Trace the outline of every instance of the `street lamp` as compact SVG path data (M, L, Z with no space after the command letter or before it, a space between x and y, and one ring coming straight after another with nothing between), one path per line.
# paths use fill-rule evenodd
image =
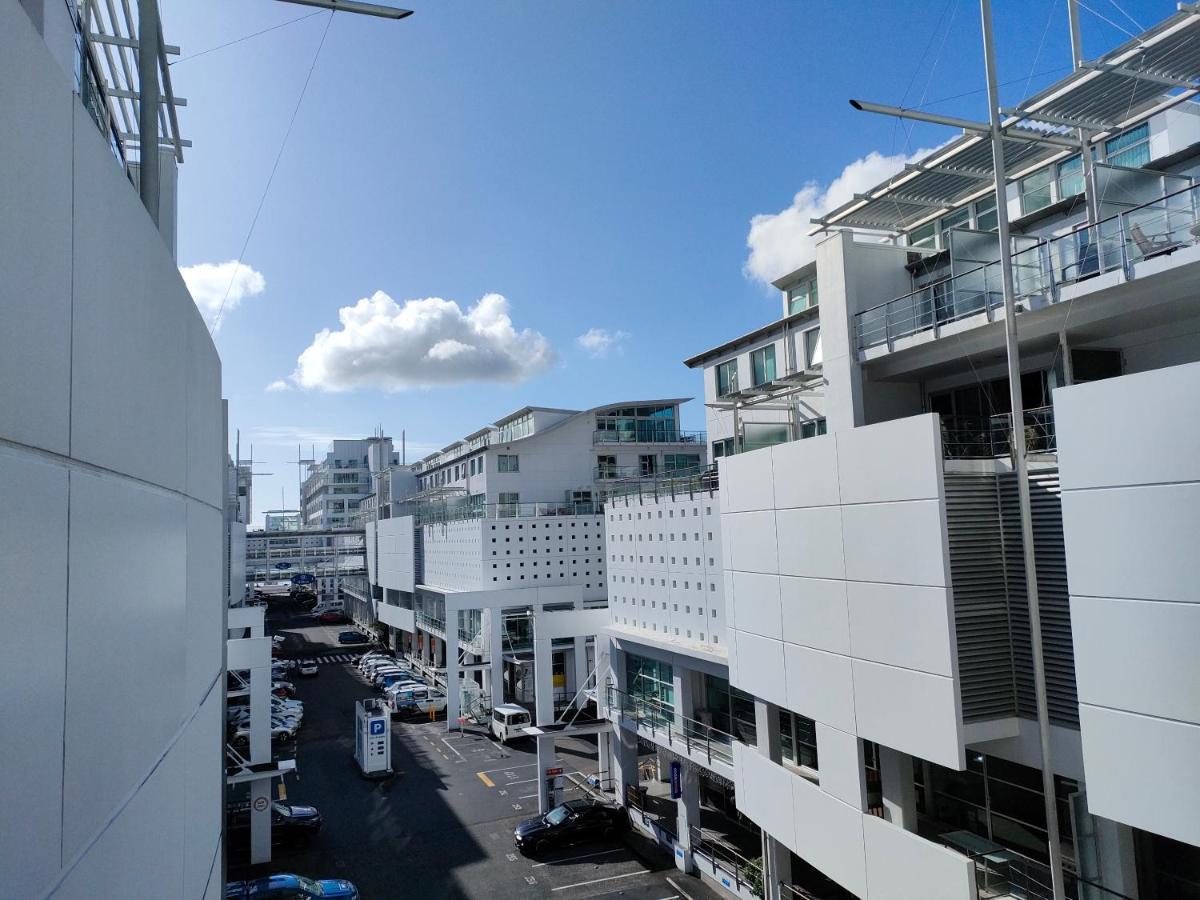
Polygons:
M413 14L412 10L401 9L374 3L362 2L355 0L279 0L284 2L338 11L368 15L397 20L405 18Z

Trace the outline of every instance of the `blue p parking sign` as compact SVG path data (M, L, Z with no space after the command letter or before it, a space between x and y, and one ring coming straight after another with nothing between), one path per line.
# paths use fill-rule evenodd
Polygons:
M381 720L374 720L370 722L370 734L375 735L384 734L385 725L384 721L380 719Z

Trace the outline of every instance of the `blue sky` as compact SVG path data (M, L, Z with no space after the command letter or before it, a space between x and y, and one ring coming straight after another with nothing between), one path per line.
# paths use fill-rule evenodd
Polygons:
M948 129L921 126L910 133L887 119L851 110L848 97L911 105L974 118L985 117L978 5L970 0L797 2L472 2L411 0L417 14L400 23L339 13L332 20L302 105L244 256L246 266L216 335L231 421L268 475L255 481L256 509L296 503L295 444L368 434L378 423L391 435L406 429L411 460L525 404L583 408L612 400L701 395L700 377L680 360L779 315L779 299L758 277L804 251L794 225L837 190L864 189L905 155L953 137ZM172 71L185 136L195 141L180 172L180 266L226 263L238 257L329 15L271 0L161 0L166 38L184 51ZM1003 99L1010 103L1067 73L1066 0L1012 0L996 8ZM1174 12L1167 0L1085 0L1085 52L1093 57L1126 39L1126 34ZM350 318L349 334L335 334L297 362L321 330L342 331L338 310L375 296ZM760 221L758 256L748 269L750 220L794 208L790 217ZM304 20L190 60L189 55L303 15ZM608 332L607 356L599 357L577 342L592 328ZM222 296L231 270L199 271L201 287ZM686 413L688 427L703 427L703 408L697 400ZM462 371L473 374L470 383L444 383ZM438 385L411 387L422 371ZM449 303L404 304L437 297Z

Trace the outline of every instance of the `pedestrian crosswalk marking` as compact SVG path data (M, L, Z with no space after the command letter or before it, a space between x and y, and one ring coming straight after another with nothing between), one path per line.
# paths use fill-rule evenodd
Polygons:
M313 660L318 664L347 663L356 660L358 655L347 653L339 653L317 657Z

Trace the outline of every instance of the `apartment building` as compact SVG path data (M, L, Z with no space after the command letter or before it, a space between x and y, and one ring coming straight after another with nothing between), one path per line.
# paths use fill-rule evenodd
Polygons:
M353 527L355 515L362 501L373 494L372 475L400 462L398 453L392 450L391 438L382 436L360 439L338 439L331 442L323 458L309 463L302 487L301 510L305 529L326 530Z
M1024 421L1011 424L991 151L986 139L970 132L822 218L815 262L779 279L781 319L687 360L704 376L709 435L718 472L630 491L606 507L611 664L604 693L616 731L608 751L621 798L636 797L638 746L684 766L682 798L651 831L689 864L743 895L900 898L1050 897L1049 841L1062 851L1068 897L1200 897L1200 784L1192 764L1200 750L1197 573L1194 551L1200 376L1200 119L1189 86L1200 73L1200 17L1185 9L1017 106L1005 123ZM718 506L719 581L724 630L688 640L674 585L684 576L640 569L684 557L681 522L702 521ZM1014 430L1028 457L1056 832L1049 834L1017 491L1011 456ZM731 783L735 810L761 829L761 887L694 833L696 782ZM1062 123L1085 123L1086 174L1076 132ZM708 697L727 678L729 702ZM1044 140L1021 129L1022 121L1038 123Z
M559 708L586 704L597 666L593 637L606 620L606 569L602 509L614 488L644 474L692 470L705 463L705 436L679 428L679 399L621 402L584 411L523 407L408 467L399 465L382 477L375 518L365 522L369 578L346 589L375 606L369 615L387 628L392 643L437 670L447 685L453 721L459 709L485 710L508 699L532 705L539 723L550 723Z
M1 606L6 616L0 647L4 765L1 777L0 894L15 897L222 897L223 649L226 608L222 587L227 455L219 357L173 257L175 164L183 159L168 68L157 53L166 124L157 163L162 177L159 207L138 198L137 116L120 93L135 96L137 30L98 14L84 27L73 4L43 0L1 0L0 10L0 250L5 275L0 290L0 462Z

